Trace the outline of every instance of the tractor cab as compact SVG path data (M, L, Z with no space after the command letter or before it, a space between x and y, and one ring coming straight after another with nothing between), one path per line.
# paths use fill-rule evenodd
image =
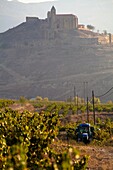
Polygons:
M75 131L76 137L76 138L78 142L81 141L85 143L87 143L91 141L94 135L94 127L93 127L88 123L83 123L79 125L78 125Z

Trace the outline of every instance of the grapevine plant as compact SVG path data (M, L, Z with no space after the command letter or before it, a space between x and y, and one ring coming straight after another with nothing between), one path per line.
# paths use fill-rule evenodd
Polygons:
M59 119L58 112L51 112L43 111L39 113L38 112L32 113L28 111L24 111L22 114L17 111L12 110L8 108L7 108L0 110L0 169L3 170L66 170L64 169L71 170L75 169L79 170L86 169L87 157L87 156L82 157L84 158L79 158L79 155L74 148L70 148L70 146L64 153L64 151L59 153L53 149L50 145L54 143L54 140L57 136L59 132Z

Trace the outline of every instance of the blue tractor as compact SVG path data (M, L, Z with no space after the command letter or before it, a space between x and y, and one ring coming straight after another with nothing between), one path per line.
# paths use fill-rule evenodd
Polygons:
M75 131L76 138L78 142L81 141L85 143L88 143L93 139L94 135L94 127L93 127L88 123L83 123L79 125L78 125Z

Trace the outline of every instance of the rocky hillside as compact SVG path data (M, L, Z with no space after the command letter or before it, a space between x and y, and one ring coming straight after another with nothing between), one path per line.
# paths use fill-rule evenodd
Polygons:
M28 23L23 23L18 26L4 33L0 34L0 98L6 97L9 98L19 98L20 96L24 96L28 98L32 98L38 96L47 97L51 99L60 100L65 100L71 96L73 97L73 90L75 85L76 93L81 97L86 97L87 95L91 96L91 91L95 90L96 95L102 94L106 91L113 86L113 46L104 46L96 44L96 39L89 38L91 33L87 33L79 31L61 32L56 32L54 40L52 38L45 40L44 36L45 30L41 30L38 23L32 25ZM106 96L101 100L112 100L112 94L110 96Z

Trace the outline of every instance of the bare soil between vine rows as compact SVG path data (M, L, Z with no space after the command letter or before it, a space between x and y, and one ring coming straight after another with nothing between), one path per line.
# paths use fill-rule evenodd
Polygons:
M91 146L78 146L80 147L76 147L81 151L81 154L89 155L88 165L88 169L91 170L113 170L113 147L109 147L105 146L107 147Z

